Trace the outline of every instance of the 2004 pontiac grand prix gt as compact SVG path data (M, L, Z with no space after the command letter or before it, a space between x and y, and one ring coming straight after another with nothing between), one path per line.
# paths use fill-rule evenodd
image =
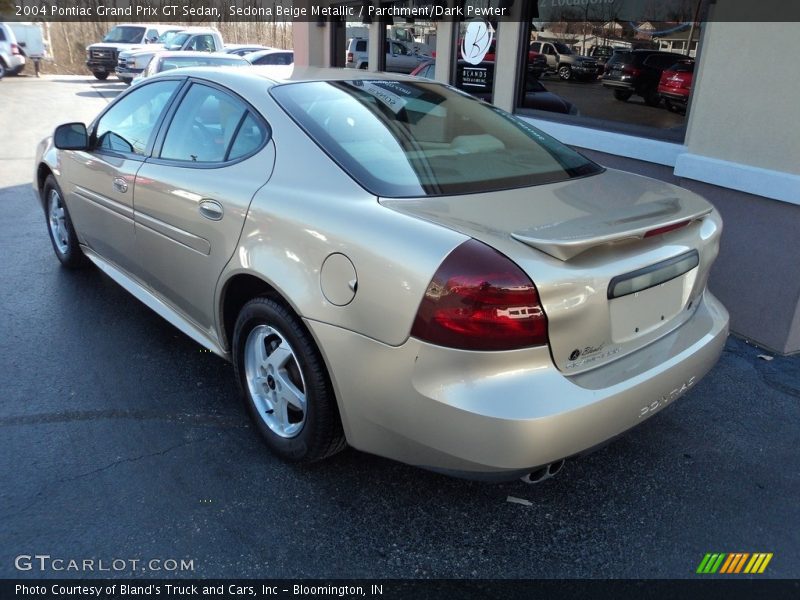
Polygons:
M55 252L64 267L78 267L89 261L195 341L231 361L253 420L273 452L290 461L314 461L340 451L345 445L434 470L476 478L539 480L555 473L564 461L637 425L694 386L718 360L728 331L728 313L706 288L709 270L718 252L721 218L711 205L694 193L665 183L604 168L508 114L445 85L411 78L340 70L296 69L282 72L254 69L186 69L154 77L118 97L89 125L66 123L38 146L35 179Z

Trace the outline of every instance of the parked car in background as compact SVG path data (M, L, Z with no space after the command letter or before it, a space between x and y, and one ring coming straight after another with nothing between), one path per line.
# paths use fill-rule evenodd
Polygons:
M614 54L614 47L607 45L598 45L591 48L587 56L596 59L598 64L597 73L598 76L602 76L605 71L605 66L608 60Z
M659 95L664 99L666 107L671 110L680 111L685 112L692 86L694 67L695 63L694 59L688 58L678 62L670 67L662 73L659 83L658 90Z
M190 51L162 51L153 55L149 63L143 72L132 81L135 85L145 79L161 72L180 68L204 66L250 66L249 62L242 57L237 56L226 53L214 53Z
M18 44L14 33L8 23L0 22L0 79L9 74L17 74L24 69L26 60Z
M548 70L548 64L545 56L529 48L528 57L526 64L529 77L538 78ZM491 42L488 50L483 60L490 62L495 62L496 48L496 37ZM458 43L458 48L462 47L462 39Z
M445 473L475 478L538 481L559 471L565 460L638 426L698 384L720 357L728 332L728 313L707 288L708 274L719 250L722 222L719 213L699 195L666 182L604 168L513 115L437 82L343 69L293 69L281 80L273 70L212 68L176 70L149 78L118 96L90 124L66 123L36 147L34 183L54 252L61 265L72 268L91 263L202 346L233 362L235 377L256 428L273 451L287 461L308 462L328 457L347 446ZM70 284L95 285L97 278L80 277Z
M35 72L38 77L39 74L39 68L41 60L45 59L48 51L45 44L41 28L39 24L27 22L9 22L5 24L13 31L20 52L25 58L27 63L33 63L35 67ZM18 74L24 69L24 65L11 73Z
M614 96L617 100L626 101L635 94L642 97L649 106L659 106L661 99L658 88L662 73L684 57L683 55L655 50L639 49L635 50L616 50L606 65L606 71L602 79L602 85L613 90Z
M293 51L276 49L268 49L254 52L243 56L247 61L255 65L291 65L294 61L294 55Z
M491 61L483 61L477 65L473 65L463 60L459 60L457 67L456 87L484 101L491 102L492 98L495 63ZM531 109L575 115L579 114L577 107L565 99L549 91L535 78L528 76L525 82L525 93L521 107ZM410 75L433 80L435 76L435 61L431 60L421 65Z
M410 73L424 62L431 59L429 55L415 54L411 48L403 42L388 39L385 44L385 52L386 72ZM368 69L368 40L364 38L351 38L347 44L345 68Z
M104 80L116 69L118 62L118 56L120 52L137 49L149 44L157 43L161 35L167 32L183 28L172 25L138 23L134 24L120 24L113 27L100 43L92 44L86 47L86 66L97 79Z
M585 80L595 79L598 73L598 61L594 58L579 55L566 45L559 42L543 42L537 41L530 44L530 50L544 55L548 64L548 70L555 72L561 79L566 80L580 79Z
M261 45L241 44L226 44L222 51L226 53L233 54L240 56L244 56L253 52L271 49L270 47Z
M167 32L151 45L144 49L123 52L119 52L118 63L116 70L117 77L122 81L128 84L145 68L154 54L160 49L174 51L221 52L224 47L222 36L217 30L208 28L192 27Z

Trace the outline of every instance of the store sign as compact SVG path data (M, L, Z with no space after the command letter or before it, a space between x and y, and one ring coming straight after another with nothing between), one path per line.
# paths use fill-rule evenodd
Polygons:
M491 46L494 36L494 32L491 26L486 22L482 20L473 20L468 24L462 41L461 52L462 58L467 62L473 65L478 65L483 61Z

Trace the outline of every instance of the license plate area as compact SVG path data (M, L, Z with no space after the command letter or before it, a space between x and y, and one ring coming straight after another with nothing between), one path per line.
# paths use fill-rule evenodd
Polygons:
M649 334L658 329L669 325L686 307L695 284L699 259L697 252L693 251L672 259L613 279L608 290L611 322L611 333L614 343L624 343Z

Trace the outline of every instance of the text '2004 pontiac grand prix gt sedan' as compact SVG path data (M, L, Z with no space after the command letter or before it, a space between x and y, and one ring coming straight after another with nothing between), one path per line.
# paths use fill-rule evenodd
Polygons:
M56 255L67 268L92 263L194 340L231 361L252 418L271 449L286 460L312 462L349 446L445 473L479 478L539 480L556 472L564 461L637 425L692 387L718 361L728 330L728 314L705 286L718 250L722 219L699 195L665 183L603 168L513 116L445 85L399 76L297 68L280 72L255 69L187 69L155 76L118 97L90 125L64 124L37 148L36 181Z

